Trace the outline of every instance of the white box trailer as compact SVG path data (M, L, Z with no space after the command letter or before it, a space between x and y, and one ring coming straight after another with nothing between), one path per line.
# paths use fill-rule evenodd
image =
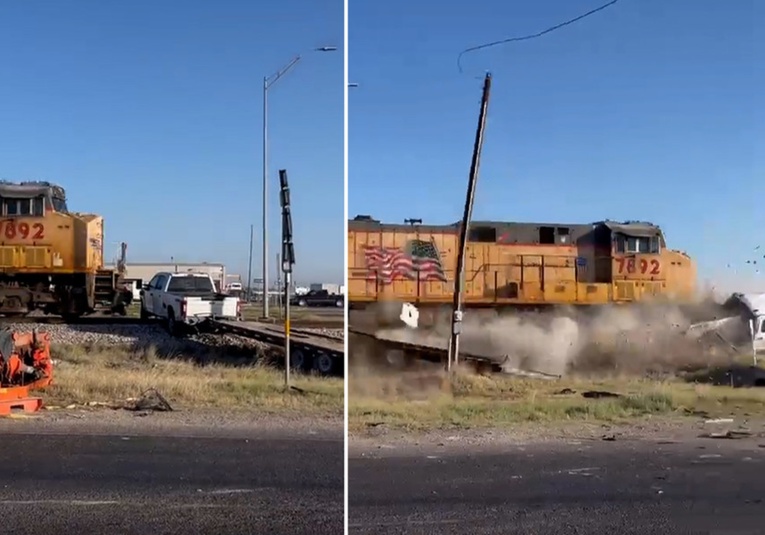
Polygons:
M342 286L337 284L327 283L312 283L310 286L310 291L321 291L323 290L330 294L339 294L343 293L341 290Z

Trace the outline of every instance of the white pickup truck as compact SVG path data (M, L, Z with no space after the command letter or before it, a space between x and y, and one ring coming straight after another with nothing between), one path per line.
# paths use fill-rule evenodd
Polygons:
M235 297L228 297L217 292L212 278L208 274L159 272L140 291L141 303L140 315L142 319L157 317L164 321L170 333L176 335L183 334L184 330L209 318L226 319L235 319L240 317L240 300Z

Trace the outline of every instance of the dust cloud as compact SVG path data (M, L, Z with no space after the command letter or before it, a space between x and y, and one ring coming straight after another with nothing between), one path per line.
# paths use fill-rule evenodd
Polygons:
M706 300L688 308L667 304L606 306L582 311L571 308L561 308L554 311L497 314L492 311L469 311L464 316L460 353L489 357L507 369L512 368L558 375L581 375L669 373L689 368L714 365L731 359L733 351L730 346L708 336L693 339L684 333L693 322L729 317L718 303ZM450 327L448 315L441 313L429 326L413 329L404 327L376 329L377 337L446 349Z

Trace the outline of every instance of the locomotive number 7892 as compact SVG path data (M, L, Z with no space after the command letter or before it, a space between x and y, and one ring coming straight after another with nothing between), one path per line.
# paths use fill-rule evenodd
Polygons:
M13 220L7 219L0 221L0 239L4 238L11 240L15 239L34 240L40 240L45 238L45 228L43 224L38 222L37 223L17 222Z

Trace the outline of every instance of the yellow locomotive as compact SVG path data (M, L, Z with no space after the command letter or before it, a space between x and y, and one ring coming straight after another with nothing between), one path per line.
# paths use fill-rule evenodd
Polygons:
M77 317L104 308L116 313L124 314L125 308L132 300L132 293L123 283L125 268L125 244L122 248L122 257L116 270L104 269L104 219L97 215L70 212L67 207L65 190L60 186L46 182L4 182L0 183L0 303L0 315L24 315L36 310L68 317Z
M663 300L675 302L691 302L696 295L696 264L687 254L668 248L661 228L651 223L602 221L592 224L547 224L504 222L475 222L470 225L465 266L464 302L466 307L510 307L560 305L592 305ZM348 278L347 293L350 306L355 307L380 301L406 301L422 306L451 304L460 225L385 224L366 216L358 216L348 223Z

